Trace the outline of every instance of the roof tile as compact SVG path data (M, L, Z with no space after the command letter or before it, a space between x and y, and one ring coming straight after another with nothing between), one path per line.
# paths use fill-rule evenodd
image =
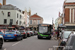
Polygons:
M32 18L43 18L41 17L36 14L33 15L29 17Z

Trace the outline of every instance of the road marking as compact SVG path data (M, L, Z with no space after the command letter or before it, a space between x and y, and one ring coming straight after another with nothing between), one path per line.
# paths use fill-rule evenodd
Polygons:
M18 42L12 45L13 46L14 46L18 44L19 43L21 42Z
M49 48L49 50L53 50L53 48Z
M3 49L6 50L6 49L7 48Z
M23 39L23 41L26 40L28 39Z

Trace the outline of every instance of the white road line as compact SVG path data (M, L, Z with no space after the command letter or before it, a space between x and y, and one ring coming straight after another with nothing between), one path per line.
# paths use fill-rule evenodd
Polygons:
M3 49L6 50L6 49L7 48Z
M53 48L49 48L49 50L53 50Z
M19 43L21 42L18 42L12 45L13 46L14 46L18 44Z

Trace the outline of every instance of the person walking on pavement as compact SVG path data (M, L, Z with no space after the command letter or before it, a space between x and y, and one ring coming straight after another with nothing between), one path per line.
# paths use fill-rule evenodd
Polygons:
M57 39L59 39L59 31L57 31Z
M4 36L3 35L3 31L2 33L0 29L0 35Z

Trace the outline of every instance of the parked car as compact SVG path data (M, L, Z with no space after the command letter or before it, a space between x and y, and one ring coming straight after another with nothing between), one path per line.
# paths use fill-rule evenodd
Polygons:
M62 49L65 50L75 50L75 33L73 36L73 34L67 39L66 46Z
M73 34L74 36L75 32L73 30L69 35L69 37Z
M0 35L0 50L2 48L3 44L3 42L4 40L2 35Z
M39 33L36 31L34 31L34 35L37 35Z
M23 38L27 38L27 34L25 30L20 30L20 32L23 37Z
M61 33L61 39L59 39L58 44L58 46L64 46L66 45L62 43L66 43L66 42L68 38L68 37L72 31L65 31ZM58 50L63 48L58 47Z
M29 31L31 34L32 37L34 34L34 32L32 31Z
M28 37L32 36L31 35L30 31L26 31Z
M13 31L15 30L12 31L8 30L8 32L7 30L3 36L4 37L4 41L9 40L22 40L23 38L20 32L18 31Z

